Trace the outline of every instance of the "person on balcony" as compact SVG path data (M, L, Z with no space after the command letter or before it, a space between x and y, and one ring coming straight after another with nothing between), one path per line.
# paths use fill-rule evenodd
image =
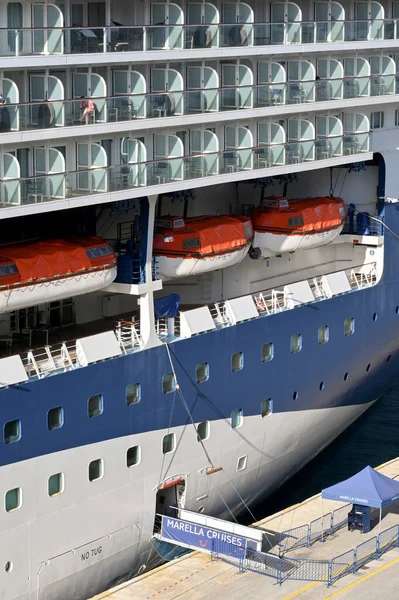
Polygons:
M81 98L81 102L80 107L83 111L82 115L80 119L81 122L85 122L86 126L89 122L90 117L95 115L95 107L94 102L89 99L85 99L83 95Z

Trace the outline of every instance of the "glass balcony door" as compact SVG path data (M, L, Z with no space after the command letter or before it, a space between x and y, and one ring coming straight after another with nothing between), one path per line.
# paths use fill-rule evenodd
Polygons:
M182 115L184 107L183 104L183 77L176 69L151 69L151 92L157 94L151 96L152 108L151 113L155 116L162 117L176 115Z
M344 8L340 3L332 1L327 2L315 2L315 9L316 33L316 42L329 42L344 41L344 28L345 12Z
M219 77L217 71L210 67L204 66L189 66L187 69L187 89L189 92L186 96L187 108L190 113L215 111L219 111Z
M3 96L6 102L6 106L2 109L0 129L7 132L9 130L14 131L18 131L20 127L19 104L19 90L17 84L12 80L4 77L1 81Z
M35 176L40 176L33 181L33 185L38 198L39 199L42 195L47 198L66 198L65 169L65 158L61 151L55 148L46 147L34 148L34 164Z
M188 3L187 8L187 24L194 26L187 29L186 48L201 48L218 47L219 31L218 25L220 20L219 10L213 4L206 2L200 2L196 3Z
M316 100L320 101L342 99L344 92L343 78L344 76L344 68L342 62L336 59L317 59L317 75L318 79L316 81Z
M316 149L316 160L327 159L333 157L342 156L343 152L342 140L343 130L343 126L342 122L338 117L332 116L326 116L316 116L316 135L317 139L315 143Z
M370 64L365 58L349 57L344 59L344 74L345 78L351 78L345 82L344 93L344 97L349 97L370 96L370 79L371 71Z
M344 154L355 154L359 152L364 152L369 150L369 138L370 124L369 119L366 115L359 113L345 113L343 122L344 128L344 135L343 139L344 149Z
M222 64L222 87L227 89L222 89L222 109L234 109L249 108L253 106L253 72L248 66L235 63L231 64Z
M357 31L357 41L366 40L374 40L383 39L384 29L384 25L383 21L384 17L384 7L378 2L372 0L355 2L355 15Z
M258 146L261 146L256 151L256 167L261 168L277 165L284 165L286 161L285 151L286 133L282 125L268 121L267 122L258 124Z
M63 82L55 76L44 74L30 74L30 86L29 93L31 102L39 103L30 106L30 120L31 124L37 127L42 128L65 125L64 105L63 101L65 97Z
M216 134L208 130L192 130L189 132L190 140L190 154L192 157L189 163L190 175L193 177L200 177L218 174L219 170L219 158L217 154L219 147L219 143Z
M95 107L95 122L107 122L107 105L106 101L107 91L107 86L103 77L95 73L73 73L73 96L77 99L90 99L94 101ZM74 117L79 119L79 105L76 103Z
M287 78L286 71L283 65L275 62L268 63L258 62L258 85L261 86L257 88L257 105L260 106L276 105L285 104L286 90L286 80Z
M371 81L371 95L376 96L395 93L395 81L396 67L394 59L389 56L383 56L379 55L370 57Z
M245 127L235 126L225 126L225 140L224 165L224 172L234 172L240 170L253 169L253 153L252 149L253 145L253 137L251 131Z
M301 43L302 39L301 30L302 12L299 6L292 2L273 2L271 5L271 20L273 24L271 27L271 38L273 44L280 44Z
M227 26L223 27L224 37L224 46L242 46L247 45L252 46L254 39L254 13L252 8L247 4L243 2L237 2L235 3L227 3L223 4L223 22ZM231 28L227 25L232 25Z
M127 187L137 187L147 185L147 168L146 164L147 158L147 153L145 145L141 140L124 137L121 142L121 162L125 162L128 163L120 168L119 178L122 188ZM118 181L118 173L115 173L114 181Z
M1 187L1 203L4 205L21 205L21 184L19 180L21 176L21 171L19 162L13 154L8 153L4 153L1 160L0 167L2 180Z
M146 81L144 76L140 73L129 69L124 71L120 70L113 71L114 95L122 97L115 99L115 108L117 111L117 120L128 120L132 118L144 118L147 116L146 97Z
M77 143L77 186L78 190L93 192L104 192L108 191L108 173L106 169L108 161L106 151L100 144L92 143ZM79 171L85 171L80 174Z
M288 119L288 137L287 160L290 164L294 163L314 160L315 156L315 146L314 142L315 136L315 130L313 125L311 122L304 119Z
M60 8L53 4L32 4L32 26L35 30L33 33L33 52L40 54L61 54L64 52L63 33L62 29L58 29L64 27L64 21L63 14Z
M154 160L152 177L154 181L160 183L172 180L183 180L184 176L184 146L182 140L176 135L164 135L154 135ZM177 160L168 160L173 158Z
M153 3L151 6L151 24L157 26L152 29L151 36L151 49L168 49L183 48L183 34L184 14L182 9L176 4L167 1L164 3Z

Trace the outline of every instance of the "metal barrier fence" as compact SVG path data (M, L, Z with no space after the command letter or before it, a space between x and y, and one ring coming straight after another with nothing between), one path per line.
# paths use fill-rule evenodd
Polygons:
M347 504L337 509L332 512L331 528L330 530L332 535L336 531L348 523L348 507L352 505Z
M332 517L332 513L328 513L328 514L318 518L312 521L309 525L309 545L314 541L320 539L326 535L328 535L330 532Z
M215 539L212 543L212 558L220 559L238 567L241 572L247 570L259 573L274 578L280 585L287 580L324 581L329 587L340 578L349 573L354 573L358 568L371 560L380 556L388 550L394 547L399 547L399 525L395 525L354 548L329 560L321 560L305 558L289 558L266 553L247 548L234 548L229 544ZM284 542L291 537L298 544L307 545L303 538L310 539L312 528L315 537L321 529L321 518L309 524L289 531L290 536L281 540ZM328 519L331 514L330 527L325 531L332 532L339 523L343 524L342 509L340 514L336 511L334 527L334 514L330 513L324 517Z
M309 525L307 524L280 533L279 550L280 555L285 553L296 548L309 545Z

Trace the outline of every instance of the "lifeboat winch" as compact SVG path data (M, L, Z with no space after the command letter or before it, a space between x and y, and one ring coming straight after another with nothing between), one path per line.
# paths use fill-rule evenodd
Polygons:
M249 255L255 259L272 254L290 253L298 250L311 249L331 243L341 232L346 218L346 209L344 201L340 198L319 197L287 200L286 198L268 197L263 199L261 205L250 212L254 229L254 240Z
M157 219L156 224L156 232L154 240L153 253L157 258L158 271L160 278L166 279L196 275L235 265L242 261L249 249L253 236L253 229L251 220L249 216L204 216L185 218L170 216Z
M113 249L105 239L97 237L75 237L71 238L17 243L0 246L0 313L12 311L100 290L113 282L116 276L116 256Z

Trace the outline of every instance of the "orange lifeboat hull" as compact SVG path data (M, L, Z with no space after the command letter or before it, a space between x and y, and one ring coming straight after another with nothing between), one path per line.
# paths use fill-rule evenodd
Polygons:
M319 247L331 243L342 231L346 216L346 208L343 200L339 198L318 197L301 199L287 200L283 198L265 198L262 204L251 212L255 233L251 255L256 257L269 255L273 253L280 254ZM258 248L261 251L256 254L253 250Z
M8 312L99 290L113 282L116 276L116 256L106 240L96 237L73 237L75 238L19 243L0 246L0 313Z
M153 253L157 258L157 267L159 276L163 279L177 278L200 274L232 266L241 262L248 252L253 236L253 230L252 223L249 217L237 216L203 216L184 219L176 217L163 217L157 220L156 227L156 234L154 240Z

